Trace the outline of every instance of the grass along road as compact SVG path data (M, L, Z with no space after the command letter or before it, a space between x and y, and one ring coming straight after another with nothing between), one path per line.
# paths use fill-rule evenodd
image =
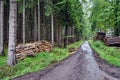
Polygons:
M5 64L8 62L6 62L7 60L7 54L6 54L6 56L4 57L0 57L0 79L5 80L9 80L11 78L19 76L27 73L32 72L46 68L49 64L51 64L55 62L57 62L69 56L70 55L68 49L69 48L78 48L82 43L82 41L78 41L80 42L76 42L67 46L67 48L57 48L59 47L52 48L54 49L50 52L43 52L39 54L36 55L36 57L27 57L23 60L22 61L18 61L18 64L13 67L9 67ZM5 49L5 53L8 53L7 52L7 49Z
M96 51L94 52L98 52L96 53L100 55L99 56L104 60L108 62L107 63L111 64L109 65L113 65L119 67L120 67L120 48L115 47L111 47L107 46L102 42L98 41L91 41L93 40L89 41L91 45L91 47Z

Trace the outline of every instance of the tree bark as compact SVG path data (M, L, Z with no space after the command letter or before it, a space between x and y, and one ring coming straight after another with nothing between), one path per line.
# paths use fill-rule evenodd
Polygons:
M61 47L62 47L61 42L62 38L61 40L61 34L62 30L61 32L61 26L58 25L58 46Z
M75 43L75 32L73 26L72 28L72 32L71 33L74 37L73 36L71 40L73 44L74 41Z
M37 17L36 6L34 8L34 41L37 41Z
M40 22L41 24L40 15L40 0L38 0L38 38L39 42L41 39L40 32L41 34L40 29Z
M46 19L44 6L43 4L43 40L46 40Z
M54 24L53 17L54 19L53 14L53 12L51 15L51 42L53 47L54 45Z
M67 45L68 40L67 42L68 39L67 37L68 33L68 26L67 24L65 28L65 31L64 35L65 33L64 38L64 47L68 46Z
M25 29L26 31L25 26L25 0L23 0L23 44L25 44Z
M4 39L3 37L3 33L4 21L3 23L4 19L3 21L4 17L3 15L4 11L4 5L3 0L1 0L0 3L0 56L4 56L5 55L4 52L4 41L3 43Z
M119 0L115 0L116 5L115 6L115 13L114 11L115 15L115 23L114 34L117 36L119 36L120 32L119 25L120 27L120 21L118 21L118 16L119 18L118 14L118 10Z
M16 35L17 21L17 4L16 0L10 0L10 7L9 20L9 39L8 52L8 61L7 62L8 66L13 66L17 63L16 56L16 47L15 49L16 43Z
M4 44L8 44L9 32L9 0L6 0L6 3L4 7L4 27L5 25L4 30L4 36L3 34L4 38Z
M68 46L67 45L68 40L67 42L68 38L67 39L68 32L68 22L69 24L68 19L68 1L66 1L65 8L66 8L65 11L65 20L66 24L65 28L65 32L64 35L65 33L64 38L64 47Z

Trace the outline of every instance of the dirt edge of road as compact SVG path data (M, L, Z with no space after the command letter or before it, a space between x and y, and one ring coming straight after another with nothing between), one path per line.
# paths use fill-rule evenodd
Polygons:
M96 53L98 52L96 52L93 50L92 49L94 57L98 64L100 69L107 74L115 78L120 79L120 67L118 67L108 64L107 61L104 60L100 58L99 54Z

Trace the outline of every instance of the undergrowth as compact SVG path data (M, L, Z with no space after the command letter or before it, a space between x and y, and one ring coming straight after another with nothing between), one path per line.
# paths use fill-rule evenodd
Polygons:
M120 67L120 48L114 47L110 47L105 45L103 42L99 41L96 41L92 42L94 41L89 41L91 45L91 46L95 51L96 53L97 51L97 55L98 53L100 57L105 60L110 64L115 66Z
M59 61L69 56L69 53L68 48L78 48L82 43L82 41L78 41L80 42L76 42L67 46L67 48L57 48L59 47L52 48L54 49L50 52L42 52L38 54L34 57L27 57L23 60L22 61L18 61L18 65L17 63L16 65L12 67L8 67L6 63L7 63L7 55L4 57L0 57L0 80L9 80L11 78L18 77L16 76L24 75L24 74L32 72L46 68L48 65ZM5 53L7 53L7 49L5 49Z

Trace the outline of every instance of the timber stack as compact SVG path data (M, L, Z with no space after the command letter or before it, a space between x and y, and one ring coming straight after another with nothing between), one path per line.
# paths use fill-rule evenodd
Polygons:
M113 46L120 47L120 37L117 37L113 36L107 37L105 32L97 32L97 33L96 37L95 35L93 39L94 41L99 40L103 41L107 46Z
M104 43L108 46L116 46L120 47L120 37L106 37L104 41Z
M52 50L52 46L49 42L42 40L44 41L40 41L32 43L20 44L16 47L16 56L18 60L22 60L27 56L35 56L36 54L44 51L49 52Z

